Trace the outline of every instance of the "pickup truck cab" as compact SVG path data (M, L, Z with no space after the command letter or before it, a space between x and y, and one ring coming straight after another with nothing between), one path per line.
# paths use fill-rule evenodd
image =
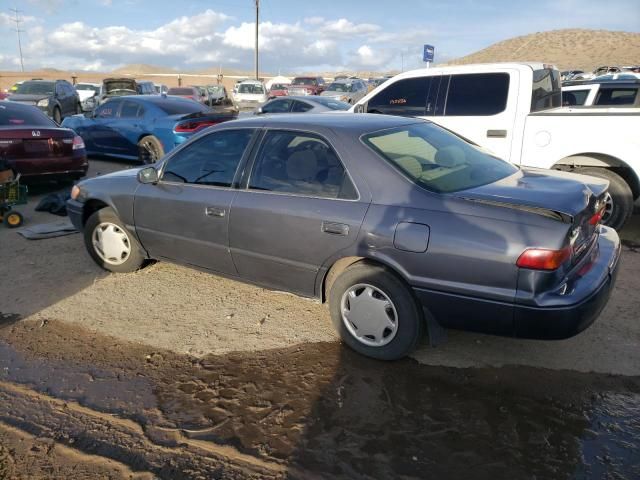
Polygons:
M375 89L357 103L350 111L357 113L377 113L420 117L431 120L486 148L502 159L525 166L556 169L591 175L609 180L610 184L604 223L620 229L632 213L634 200L640 196L640 138L637 134L640 128L640 109L562 108L562 95L559 71L553 66L540 63L498 63L428 68L406 72L396 76Z

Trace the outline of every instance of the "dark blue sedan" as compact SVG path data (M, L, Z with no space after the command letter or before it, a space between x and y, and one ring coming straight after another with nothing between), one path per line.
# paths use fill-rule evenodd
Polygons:
M209 107L190 100L175 97L161 96L145 96L139 95L118 97L109 100L87 115L76 115L66 118L62 125L75 131L84 141L88 155L99 155L140 161L144 163L153 163L197 132L206 127L235 118L237 114L233 111L223 112L212 112Z

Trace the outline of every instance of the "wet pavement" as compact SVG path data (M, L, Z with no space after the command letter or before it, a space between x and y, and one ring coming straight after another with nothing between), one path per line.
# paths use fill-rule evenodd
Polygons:
M119 340L56 321L20 321L16 316L2 315L0 331L0 426L13 427L37 437L51 437L58 443L127 467L129 471L161 478L493 478L640 478L640 378L517 367L460 369L419 365L415 360L384 363L362 358L336 343L312 343L289 348L197 358Z

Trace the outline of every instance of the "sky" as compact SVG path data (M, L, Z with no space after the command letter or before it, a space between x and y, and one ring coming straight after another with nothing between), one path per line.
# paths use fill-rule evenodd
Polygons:
M422 46L426 43L435 46L435 60L438 64L476 51L499 41L520 35L562 28L590 28L640 32L640 0L399 0L260 0L260 34L261 70L267 73L340 70L381 71L422 67ZM107 71L129 63L153 64L184 71L190 71L222 67L243 70L253 69L255 14L255 0L0 0L0 70L18 70L20 66L12 7L21 10L22 47L26 70L48 67L69 70Z

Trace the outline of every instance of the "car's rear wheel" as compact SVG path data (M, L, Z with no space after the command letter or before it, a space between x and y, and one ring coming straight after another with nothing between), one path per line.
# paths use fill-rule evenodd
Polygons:
M610 184L602 223L617 230L621 230L632 214L634 206L633 195L631 189L624 179L613 171L603 168L579 168L574 171L580 174L588 175L608 180Z
M62 117L60 109L57 107L55 107L53 111L53 120L58 124L60 124L62 120Z
M128 231L112 209L107 207L93 213L86 222L84 230L84 237L85 245L90 255L97 264L107 270L118 273L123 273L135 271L142 267L145 261L145 257L142 248L135 237Z
M164 150L161 142L154 136L149 135L142 138L138 143L139 160L143 163L148 164L154 163L164 156Z
M343 341L354 350L363 355L382 360L395 360L405 356L415 349L422 336L424 323L421 311L408 286L396 275L384 267L363 262L359 262L346 269L334 282L329 293L329 305L333 324Z

